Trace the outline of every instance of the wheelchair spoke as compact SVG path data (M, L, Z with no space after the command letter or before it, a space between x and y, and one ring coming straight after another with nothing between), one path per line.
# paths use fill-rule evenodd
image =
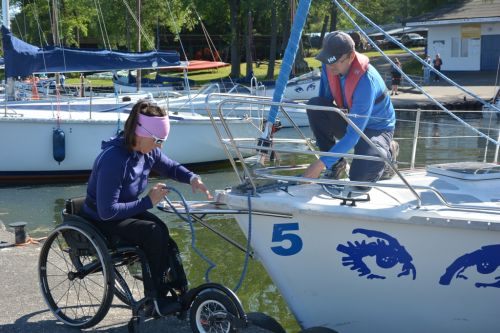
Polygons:
M90 328L103 319L110 307L113 295L112 285L114 281L112 272L111 261L105 243L94 235L92 229L81 224L80 220L65 223L58 227L50 234L45 243L40 254L39 273L44 297L50 309L59 320L73 327L80 328Z

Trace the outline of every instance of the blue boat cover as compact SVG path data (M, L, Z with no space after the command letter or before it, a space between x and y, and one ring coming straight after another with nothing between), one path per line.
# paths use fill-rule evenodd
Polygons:
M104 50L68 48L55 47L51 46L40 48L27 43L13 36L11 32L4 26L2 26L3 43L6 77L27 76L37 73L75 72L104 71L128 69L141 69L177 66L180 64L180 55L175 51L161 51L139 52L135 53L131 52L123 52Z

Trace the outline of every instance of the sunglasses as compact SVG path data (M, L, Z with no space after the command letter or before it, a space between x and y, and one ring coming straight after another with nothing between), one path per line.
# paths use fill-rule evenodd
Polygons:
M166 140L166 138L159 138L157 137L152 133L145 127L140 123L136 123L139 124L137 125L143 128L155 141L154 142L159 145L163 144Z

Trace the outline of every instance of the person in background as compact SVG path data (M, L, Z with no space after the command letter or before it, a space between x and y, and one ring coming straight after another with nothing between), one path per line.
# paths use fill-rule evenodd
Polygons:
M425 59L425 64L426 62L427 66L422 66L423 72L423 79L425 84L429 84L430 82L430 76L431 70L430 66L432 66L432 60L428 54Z
M59 81L61 87L64 88L65 82L66 77L65 77L64 73L62 73L59 75L59 79L60 83Z
M441 71L441 67L443 63L439 53L437 53L434 60L433 61L433 65L434 69L438 71L439 72ZM434 82L439 82L440 80L439 75L436 73L434 73Z
M391 95L398 95L398 87L400 84L402 74L395 68L393 67L391 72L392 76L392 88ZM398 58L395 58L394 62L396 66L400 69L402 68L402 66Z
M307 113L311 129L316 139L316 143L321 151L336 153L347 153L354 147L354 154L373 156L377 156L381 153L386 158L395 160L398 148L397 144L393 139L395 124L395 112L383 79L374 67L370 65L368 57L356 52L352 38L344 32L336 31L325 36L321 51L315 58L322 62L322 71L319 92L319 96L309 100L308 105L335 106L348 109L349 117L360 130L364 132L375 145L375 150L359 136L352 126L347 126L346 122L338 113L308 109ZM349 171L349 180L374 182L382 178L388 178L393 175L392 169L384 167L385 163L381 161L372 161L354 158ZM308 167L302 176L310 178L317 178L326 167L324 178L339 179L346 171L347 163L344 158L323 156Z
M180 310L180 303L167 296L168 288L172 286L181 293L187 291L187 282L178 253L178 248L174 240L170 237L168 228L162 220L148 210L156 206L168 192L165 184L160 182L154 184L147 190L149 177L153 171L162 176L191 185L193 192L199 191L205 194L209 200L213 198L199 176L165 155L162 151L162 147L168 136L170 128L169 117L164 109L146 101L140 101L135 104L126 121L123 131L116 137L102 143L102 151L95 160L88 183L86 197L83 209L83 216L87 218L108 237L116 236L126 243L140 247L145 253L149 263L156 293L156 301L149 305L150 312L156 310L160 316ZM177 279L173 281L170 269L173 257Z

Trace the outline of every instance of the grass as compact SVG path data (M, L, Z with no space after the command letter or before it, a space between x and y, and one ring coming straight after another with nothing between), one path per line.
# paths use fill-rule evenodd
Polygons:
M205 70L190 72L188 75L189 78L201 84L222 78L227 78L231 71L231 66L227 66L219 69ZM253 71L258 80L265 80L268 68L268 62L255 63L254 61ZM416 60L412 60L405 63L404 69L407 74L421 74L421 65ZM112 81L109 79L88 79L92 84L93 87L112 87ZM320 62L313 57L306 57L305 59L310 68L317 68L321 66ZM75 77L66 79L66 83L70 85L77 85L81 82L79 77ZM275 80L278 77L281 66L281 62L280 60L275 63L274 76ZM400 49L383 50L388 55L394 55L403 54ZM370 51L363 53L369 57L378 57L382 55L377 51ZM182 73L164 71L162 75L182 76ZM240 72L243 77L246 73L246 63L242 63L240 66ZM412 48L411 51L420 51L424 48ZM151 73L145 76L153 78L156 73Z

